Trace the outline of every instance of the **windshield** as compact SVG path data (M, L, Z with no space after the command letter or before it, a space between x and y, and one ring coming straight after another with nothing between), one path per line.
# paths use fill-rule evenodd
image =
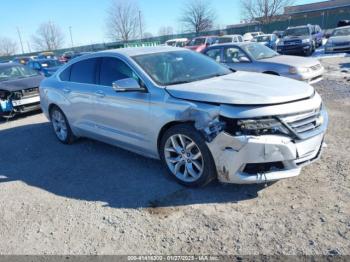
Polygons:
M206 40L206 38L195 38L194 40L193 38L189 44L189 46L196 46L205 44Z
M192 82L232 73L232 71L221 65L205 55L194 52L186 51L176 51L172 52L156 53L152 54L142 55L132 57L156 83L163 86Z
M60 61L56 60L47 60L45 61L41 61L40 63L43 68L46 68L57 67L63 64Z
M332 36L350 36L350 28L345 28L341 29L337 29L333 32Z
M0 67L0 81L4 81L18 79L23 78L40 75L38 73L31 69L23 66L17 65L13 66L3 67Z
M307 27L303 27L299 28L293 28L287 29L285 35L290 36L298 36L309 35L310 33L309 28Z
M269 36L258 36L257 38L257 42L269 42L271 39L271 37Z
M248 45L242 46L242 47L246 53L247 52L251 57L256 60L260 60L274 57L279 55L278 53L267 47L261 44L250 44Z
M232 42L232 37L222 37L218 38L216 42L219 43L232 43L233 41Z

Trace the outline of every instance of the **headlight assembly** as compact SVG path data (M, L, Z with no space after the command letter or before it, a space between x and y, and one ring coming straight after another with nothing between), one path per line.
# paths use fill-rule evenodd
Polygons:
M304 39L303 38L302 43L310 43L311 42L310 39Z
M273 118L265 118L261 119L254 119L238 120L237 123L237 128L236 135L259 135L276 134L280 134L289 135L289 133L288 129L284 127L282 123L277 119Z
M290 67L289 69L289 73L294 74L300 73L300 74L304 73L308 73L310 70L309 68L303 67Z

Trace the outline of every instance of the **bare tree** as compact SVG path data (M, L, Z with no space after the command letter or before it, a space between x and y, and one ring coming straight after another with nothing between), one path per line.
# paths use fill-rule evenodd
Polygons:
M9 38L3 37L1 37L0 40L0 56L9 56L14 55L17 51L17 43L13 40Z
M293 4L294 0L241 0L243 12L245 18L251 21L258 21L264 24L268 24L275 20L276 16L283 13L284 7L288 6Z
M108 11L107 22L107 36L113 40L118 40L127 41L135 39L143 36L141 35L144 30L144 20L141 12L138 7L137 3L132 0L125 1L121 0L115 0L111 2L111 6Z
M169 26L163 26L159 28L158 35L161 36L173 35L174 32L173 27Z
M36 35L32 36L32 40L34 47L38 50L47 50L49 51L56 50L62 47L64 43L64 35L61 30L59 26L49 21L50 22L45 22L41 24L40 25L36 32Z
M213 28L214 22L216 18L216 13L211 6L211 2L207 0L189 0L182 11L182 15L180 20L184 25L186 31L195 32L197 33L209 30Z

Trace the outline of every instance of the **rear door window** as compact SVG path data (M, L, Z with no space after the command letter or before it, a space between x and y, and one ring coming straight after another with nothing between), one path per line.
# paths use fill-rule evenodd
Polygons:
M70 79L71 82L81 83L90 84L95 84L96 82L96 70L97 66L98 58L93 58L91 59L87 59L76 63L71 66Z

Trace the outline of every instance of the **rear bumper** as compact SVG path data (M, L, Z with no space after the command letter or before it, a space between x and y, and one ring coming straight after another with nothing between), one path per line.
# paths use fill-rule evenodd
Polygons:
M321 155L322 149L324 146L324 138L328 122L327 116L324 123L319 129L317 134L307 139L301 140L295 140L286 136L276 135L252 136L242 136L236 137L224 132L220 133L212 142L207 144L214 158L216 166L219 181L226 183L243 184L249 184L264 183L297 176L301 173L301 168L317 160Z

